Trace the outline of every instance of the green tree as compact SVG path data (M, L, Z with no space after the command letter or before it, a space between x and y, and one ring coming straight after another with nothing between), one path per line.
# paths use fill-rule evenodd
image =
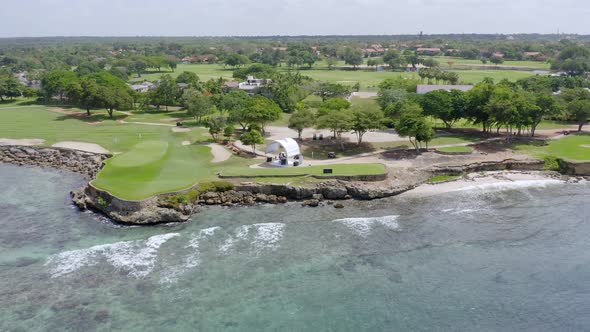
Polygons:
M252 130L250 131L245 133L241 135L240 140L244 145L248 145L252 147L252 151L255 155L256 153L256 145L260 144L264 144L265 140L261 133L256 130Z
M183 83L188 84L189 88L194 89L201 91L202 91L203 87L199 77L196 73L187 71L185 71L180 74L175 79L176 83Z
M282 114L280 107L272 100L263 96L258 95L249 99L245 110L244 119L249 125L255 124L260 126L264 134L265 132L266 123L274 121L279 120Z
M416 150L419 154L422 142L428 143L434 136L434 131L430 124L420 111L420 106L415 104L400 114L400 118L396 122L395 126L397 134L401 137L407 137Z
M398 68L396 69L404 68L407 66L407 62L405 58L395 49L392 48L387 51L383 57L383 61L388 64L388 65L392 70Z
M316 119L314 113L309 109L304 107L300 107L300 109L294 113L292 115L289 120L288 124L288 128L298 131L298 138L301 139L302 131L306 128L314 127Z
M186 89L183 94L182 98L184 107L187 109L187 113L191 116L195 117L196 121L200 123L203 117L212 114L214 111L214 106L212 102L210 97L203 95L200 91L190 89Z
M69 85L67 93L69 98L73 101L81 108L86 109L88 117L91 115L90 110L93 108L97 108L101 106L101 100L99 94L99 86L94 79L84 78L79 81L80 82L75 82Z
M590 116L590 100L586 99L579 99L572 101L567 104L567 113L569 119L575 121L578 125L578 132L581 132L583 126L587 123Z
M77 81L77 77L75 73L71 71L59 70L55 70L57 71L52 71L43 76L41 80L42 86L41 94L48 100L55 96L59 96L59 99L63 101L66 94L67 87L73 82Z
M108 113L110 118L113 118L113 112L115 109L121 111L132 109L133 105L133 100L130 94L128 89L117 87L99 86L97 92L98 99L100 104L106 109Z
M370 130L380 129L383 128L383 122L384 118L383 113L380 109L362 108L364 109L352 109L352 121L350 129L356 133L357 139L357 143L359 146L362 142L363 137L366 132Z
M245 56L240 54L235 53L229 55L225 58L224 63L225 66L236 67L240 67L244 65L249 63L249 59Z
M424 114L432 116L442 120L447 129L451 129L454 123L465 115L464 112L464 103L459 100L456 104L454 98L460 98L463 96L460 91L453 94L450 92L443 90L439 90L425 93L420 100L420 104L424 110Z
M333 98L325 101L321 104L318 110L318 115L322 115L332 110L336 110L336 111L349 109L351 107L351 103L348 101L344 99L338 98Z
M355 69L360 65L363 63L363 54L362 50L357 48L347 47L344 52L343 58L345 63L345 64L352 65Z
M235 131L235 130L234 126L230 124L225 127L223 132L224 136L228 141L231 140L232 137Z
M224 117L217 117L210 119L207 124L207 127L210 134L215 142L219 141L218 140L218 136L223 132L226 127L226 118Z
M314 94L321 97L323 102L328 99L333 98L341 98L348 97L351 93L349 87L341 84L335 83L325 82L321 82L317 84L314 90Z
M230 117L231 122L231 118L238 119L240 114L242 113L242 110L246 108L249 99L249 95L245 92L241 90L233 90L226 94L220 96L217 106L220 112L226 112ZM236 123L240 121L233 121Z
M351 110L329 110L324 113L318 116L316 126L319 129L330 129L334 133L334 137L339 141L341 149L344 150L344 143L342 139L342 133L351 130L353 123L353 116Z
M158 85L153 91L155 91L151 95L160 103L164 104L166 107L167 112L168 110L168 106L174 104L181 94L181 91L176 82L170 75L166 74L167 75L162 75Z
M544 119L558 114L559 110L558 105L555 99L551 94L539 92L535 94L535 103L538 108L532 111L529 111L529 115L531 119L531 136L534 136L537 127L541 122Z
M326 62L328 66L328 70L333 70L334 68L337 64L337 59L332 57L328 57L326 60Z
M0 100L3 101L5 97L11 99L21 96L24 90L24 86L13 76L7 76L1 77L0 75Z

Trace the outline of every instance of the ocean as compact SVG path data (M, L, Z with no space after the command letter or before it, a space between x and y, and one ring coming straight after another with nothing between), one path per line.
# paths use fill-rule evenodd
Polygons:
M539 331L590 330L590 187L588 183L569 184L550 179L497 184L476 185L444 193L419 195L410 193L375 201L346 201L344 210L331 207L303 208L297 203L239 208L208 207L188 223L147 227L119 226L91 212L80 212L69 202L69 191L85 184L80 176L62 171L0 164L0 331L480 331Z

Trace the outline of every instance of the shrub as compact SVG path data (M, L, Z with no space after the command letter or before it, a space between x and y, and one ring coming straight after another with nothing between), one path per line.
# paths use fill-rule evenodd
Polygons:
M107 201L102 197L98 197L97 199L97 203L101 206L103 206L103 207L107 205Z
M554 171L556 171L562 174L566 174L568 171L568 166L566 162L565 162L561 159L554 156L547 156L543 158L545 162L544 166L544 169Z
M544 165L544 169L554 171L559 171L559 163L557 158L553 156L548 156L544 157L545 164Z
M208 192L223 192L231 190L235 187L234 186L233 184L227 181L215 181L211 182L201 183L199 186L199 191L203 193Z

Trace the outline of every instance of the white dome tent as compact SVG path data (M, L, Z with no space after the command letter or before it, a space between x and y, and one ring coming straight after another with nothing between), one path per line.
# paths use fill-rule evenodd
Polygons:
M301 155L300 148L298 144L294 139L290 138L283 138L285 139L276 140L271 143L267 145L266 154L274 153L282 149L285 150L278 155L273 158L269 157L267 160L271 165L276 166L284 167L293 166L298 166L303 164L303 156Z

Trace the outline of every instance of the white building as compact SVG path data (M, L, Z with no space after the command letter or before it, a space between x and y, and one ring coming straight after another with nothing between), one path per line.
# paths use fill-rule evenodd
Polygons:
M239 83L238 88L247 92L249 92L257 89L271 82L273 82L269 79L258 79L252 76L248 76L246 81L244 82Z

